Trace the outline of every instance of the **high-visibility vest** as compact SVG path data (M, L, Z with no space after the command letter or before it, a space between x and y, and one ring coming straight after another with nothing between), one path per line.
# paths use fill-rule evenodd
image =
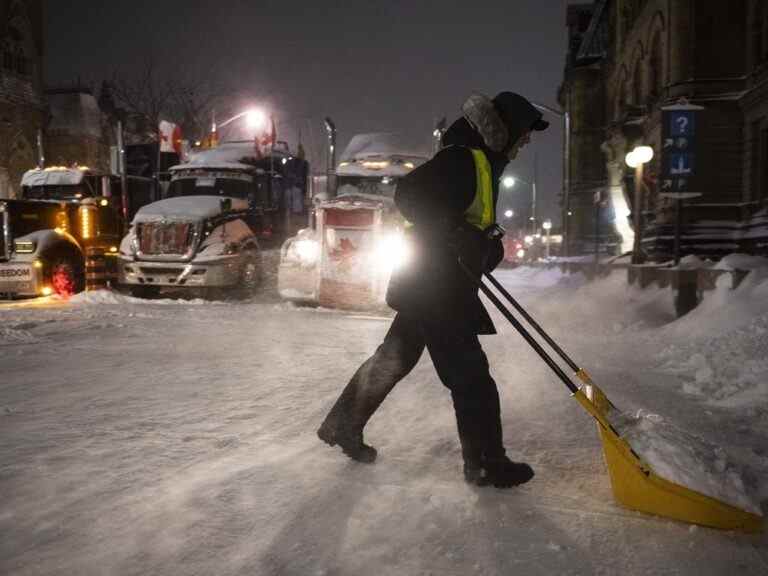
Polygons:
M468 223L482 230L484 230L495 223L495 207L493 199L492 174L490 164L485 154L481 149L471 149L475 165L476 181L476 192L472 203L469 208L465 211L465 216ZM405 228L410 228L414 225L406 220L404 224Z
M467 222L480 230L484 230L495 223L495 208L493 198L492 176L490 164L485 154L481 149L471 149L474 159L476 178L476 189L475 196L472 203L465 213Z

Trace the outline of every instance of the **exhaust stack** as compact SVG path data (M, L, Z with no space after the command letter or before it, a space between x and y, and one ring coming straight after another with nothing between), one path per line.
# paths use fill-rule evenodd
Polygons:
M334 123L330 117L325 117L325 124L328 140L328 148L326 174L327 180L327 193L329 197L335 197L336 193L336 180L335 176L336 158L336 128Z

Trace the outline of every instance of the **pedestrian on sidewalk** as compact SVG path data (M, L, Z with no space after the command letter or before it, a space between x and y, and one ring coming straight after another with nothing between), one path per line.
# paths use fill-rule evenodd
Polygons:
M512 462L506 455L502 434L499 395L477 335L497 333L478 295L478 289L459 264L459 259L477 275L493 270L503 257L502 231L496 224L495 209L500 178L505 167L530 140L531 133L548 128L540 113L526 98L511 92L501 92L493 99L474 93L462 107L463 116L454 122L442 137L442 148L431 160L412 171L398 183L394 202L410 224L406 234L413 253L410 262L394 271L387 290L387 302L397 313L384 340L373 355L360 366L317 431L319 438L332 446L338 445L352 460L373 463L378 452L362 440L365 425L396 384L414 368L424 349L428 350L440 380L451 391L463 457L465 481L474 484L508 488L528 481L535 475L529 464Z

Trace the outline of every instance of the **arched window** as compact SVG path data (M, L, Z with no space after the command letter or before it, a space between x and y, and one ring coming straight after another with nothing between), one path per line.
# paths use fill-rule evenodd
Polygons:
M661 38L661 34L658 30L654 36L651 47L650 60L650 73L649 94L655 99L661 96L663 85L663 60Z
M628 84L629 80L627 71L624 69L620 80L615 102L616 102L614 119L620 118L625 108L629 102L629 89Z
M16 73L22 75L27 75L31 72L28 60L24 51L24 40L20 32L14 26L9 26L6 30L6 34L2 44L2 66L7 71Z
M643 89L643 84L641 60L640 61L639 57L635 65L633 77L633 104L640 107L643 103L644 92Z

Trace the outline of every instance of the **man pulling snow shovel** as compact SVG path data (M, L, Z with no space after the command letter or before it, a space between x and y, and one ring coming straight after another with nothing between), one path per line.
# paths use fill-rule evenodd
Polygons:
M451 391L463 456L466 482L505 488L528 482L535 474L529 464L512 462L505 454L501 425L499 395L477 335L496 333L493 324L478 295L478 290L461 268L459 259L479 276L494 269L503 256L502 231L495 223L498 182L505 167L530 140L531 132L545 130L548 125L534 106L519 94L502 92L492 99L474 93L462 106L463 116L454 122L442 138L442 149L429 161L402 178L396 190L395 203L410 225L407 232L412 251L411 262L394 272L388 287L387 303L398 312L382 344L352 377L317 432L319 438L331 446L338 445L350 459L369 463L375 461L377 450L363 441L363 428L393 387L413 369L426 346L442 383Z

